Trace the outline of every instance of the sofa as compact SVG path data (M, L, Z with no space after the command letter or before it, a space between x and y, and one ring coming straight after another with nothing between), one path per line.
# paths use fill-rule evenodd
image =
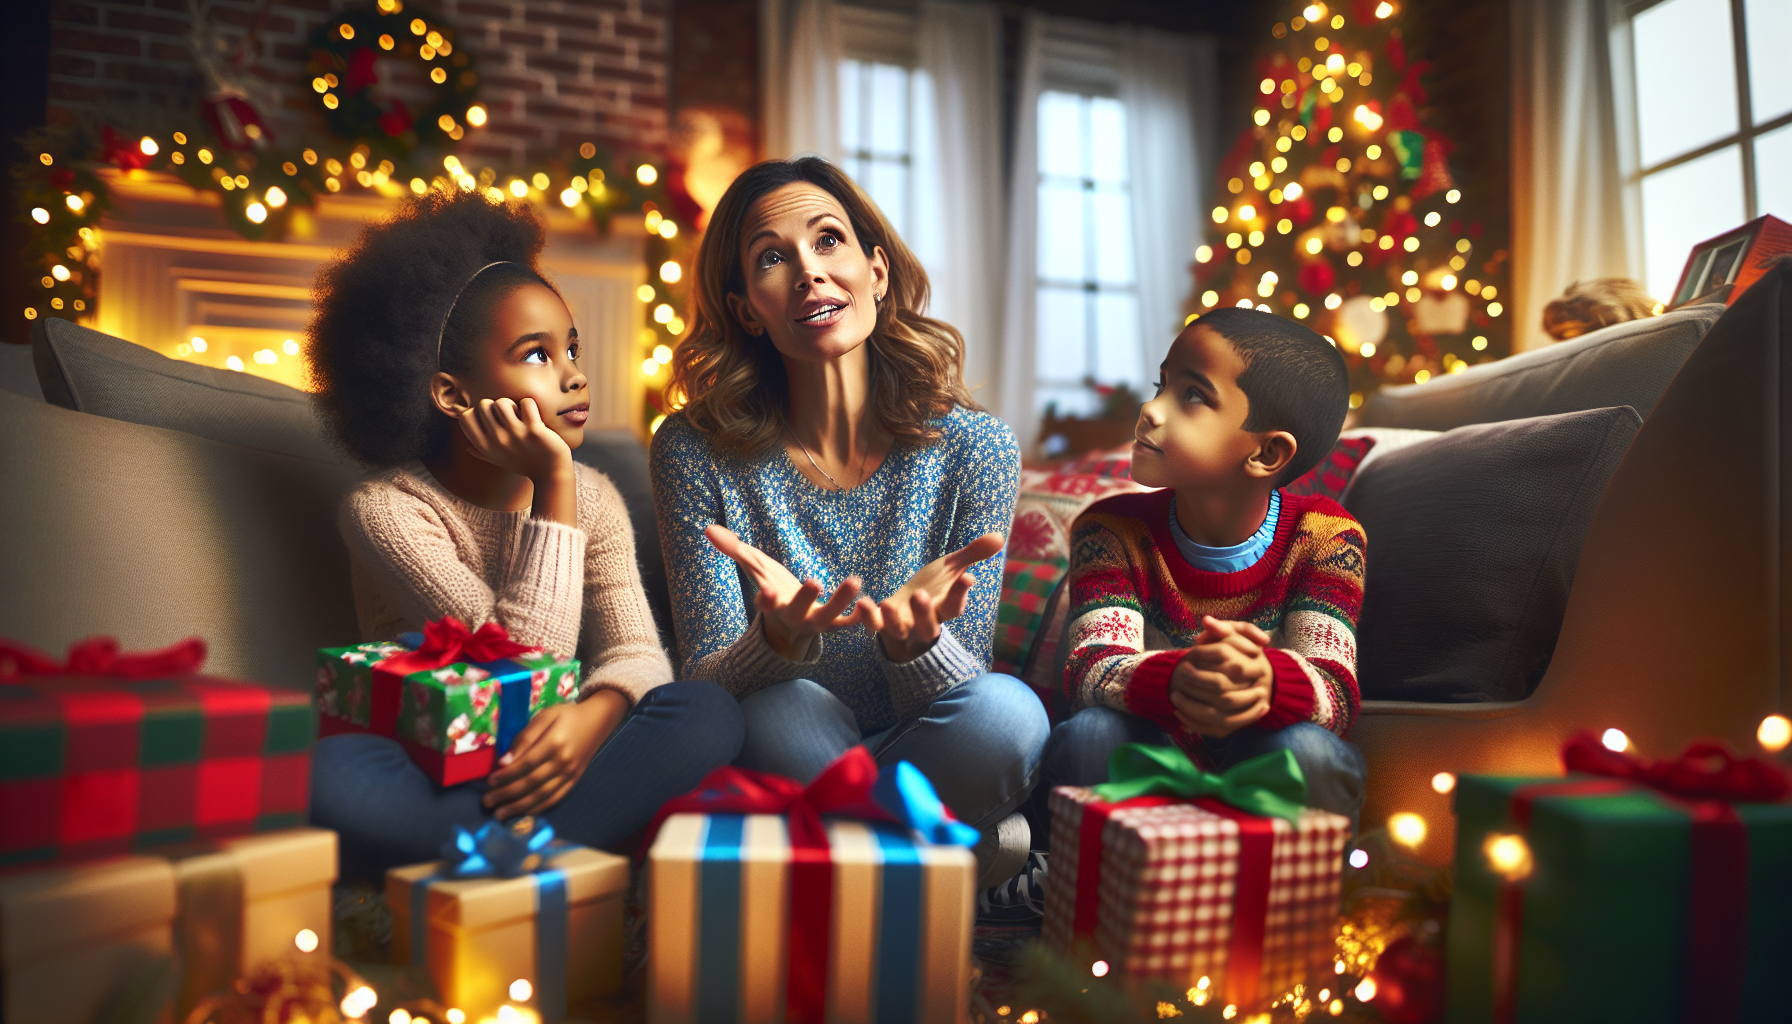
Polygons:
M1370 543L1360 665L1365 701L1352 735L1370 761L1366 829L1398 811L1418 812L1431 826L1418 853L1441 864L1454 841L1448 797L1432 786L1437 772L1557 772L1559 743L1580 728L1621 728L1643 753L1669 754L1693 736L1717 736L1748 750L1762 716L1789 710L1785 657L1790 423L1786 353L1792 350L1792 262L1786 262L1726 307L1695 306L1370 397L1352 426L1378 441L1351 471L1343 502L1364 521ZM55 652L93 633L115 634L126 649L154 648L197 633L211 646L207 670L305 689L315 648L357 637L345 553L334 528L336 501L358 472L325 444L305 394L251 376L185 364L59 319L33 326L32 365L42 398L23 385L0 386L0 633ZM667 602L643 447L632 435L593 432L576 457L612 476L628 501L650 597L665 633ZM1052 671L1043 641L1062 639L1062 614L1018 641L1030 673ZM1528 645L1502 642L1487 608L1504 609ZM1491 650L1522 652L1490 670ZM1521 558L1501 544L1534 539Z

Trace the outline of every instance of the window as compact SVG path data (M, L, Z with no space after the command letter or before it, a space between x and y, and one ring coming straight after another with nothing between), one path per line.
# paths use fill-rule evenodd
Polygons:
M1659 299L1669 301L1688 254L1695 244L1768 212L1792 221L1792 76L1785 73L1776 49L1792 36L1792 5L1783 0L1661 0L1629 4L1636 125L1631 182L1639 189L1647 288Z
M839 115L843 168L870 195L901 236L913 234L915 201L914 160L919 119L929 109L923 91L925 74L904 66L848 58L840 63Z
M1038 209L1036 305L1038 408L1054 407L1059 415L1093 415L1100 401L1084 380L1091 378L1104 384L1127 383L1139 391L1146 382L1138 381L1140 322L1134 260L1124 104L1110 97L1061 91L1043 91L1038 100Z

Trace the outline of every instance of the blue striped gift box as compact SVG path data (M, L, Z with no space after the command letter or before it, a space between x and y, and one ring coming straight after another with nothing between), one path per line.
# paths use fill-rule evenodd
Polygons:
M678 814L668 817L649 853L650 950L649 1019L653 1024L770 1024L787 1021L791 846L784 817L774 815ZM830 848L832 901L824 1017L831 1024L892 1024L966 1021L976 860L966 847L929 844L901 826L836 819L826 824Z

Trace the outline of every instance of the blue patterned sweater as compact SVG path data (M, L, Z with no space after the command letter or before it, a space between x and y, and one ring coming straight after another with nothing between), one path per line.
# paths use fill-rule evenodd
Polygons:
M886 600L925 564L990 531L1006 536L1012 524L1020 471L1019 447L1007 426L987 413L956 408L939 421L943 436L932 445L897 444L865 482L845 493L822 490L799 472L781 444L749 458L720 454L679 413L668 417L654 436L650 455L653 488L682 662L681 678L714 680L740 698L775 682L806 677L824 686L852 710L866 735L918 714L949 688L988 670L1005 553L999 553L969 570L977 577L963 614L944 626L940 640L925 654L905 664L891 663L874 634L858 626L817 637L801 663L780 657L766 641L756 613L748 617L758 590L749 576L709 544L702 530L718 522L787 567L799 579L814 577L824 585L823 601L848 576L857 575L872 600Z

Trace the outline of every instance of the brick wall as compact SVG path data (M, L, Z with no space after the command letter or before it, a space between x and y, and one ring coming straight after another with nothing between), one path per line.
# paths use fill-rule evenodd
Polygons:
M483 78L479 97L491 113L486 127L470 132L460 152L500 163L523 163L533 154L557 154L592 140L621 155L662 152L667 140L669 0L444 0L437 6L408 5L426 16L436 12L458 30L460 43L475 55ZM56 0L52 5L48 121L52 124L91 119L163 121L170 126L195 118L205 81L191 53L189 0ZM278 88L278 108L262 112L281 138L316 138L325 132L305 80L309 33L349 4L346 0L213 0L199 5L204 17L233 45L252 33L259 45L253 73Z

